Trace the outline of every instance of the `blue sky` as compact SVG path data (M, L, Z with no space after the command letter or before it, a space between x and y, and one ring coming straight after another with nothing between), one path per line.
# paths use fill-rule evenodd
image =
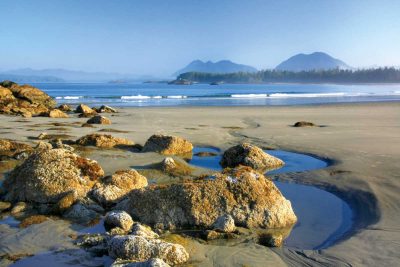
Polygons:
M297 53L309 53L315 51L323 51L343 60L351 66L360 67L375 65L400 65L400 1L352 1L348 0L314 1L262 1L250 0L242 1L230 0L208 1L149 0L145 1L123 0L108 1L104 0L0 0L1 21L0 26L0 70L28 67L39 69L46 68L63 68L92 71L100 71L160 75L168 75L195 59L212 60L229 59L236 62L251 65L261 69L274 67L283 60Z

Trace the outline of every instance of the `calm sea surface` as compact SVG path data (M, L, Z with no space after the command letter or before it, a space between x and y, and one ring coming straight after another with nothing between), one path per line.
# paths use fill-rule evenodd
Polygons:
M400 101L400 84L392 85L354 85L288 84L233 84L211 85L205 84L183 85L175 85L148 83L131 83L123 84L101 83L36 83L35 86L45 91L60 103L67 103L71 104L86 103L94 106L104 104L119 106L234 106L267 105L291 105L312 104L354 102L387 101Z

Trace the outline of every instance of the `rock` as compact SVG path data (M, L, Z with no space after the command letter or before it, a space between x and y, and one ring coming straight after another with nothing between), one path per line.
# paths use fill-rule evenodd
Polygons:
M312 127L317 126L314 123L305 121L301 121L297 122L292 126L297 127Z
M212 230L209 230L205 231L204 239L208 241L213 240L220 239L224 239L226 238L226 234L224 233L219 232Z
M142 225L143 224L137 223L132 227L132 229L131 234L137 236L141 236L147 239L152 239L159 238L159 235L154 232L150 227Z
M108 242L108 250L110 257L114 258L118 258L139 261L146 261L152 258L159 258L163 260L168 264L174 265L179 264L183 264L189 259L189 255L186 251L183 246L176 244L169 243L159 240L155 239L151 239L147 240L140 236L135 236L129 235L127 236L115 236L111 238Z
M236 229L234 220L232 216L230 215L223 215L218 218L213 225L213 228L214 230L226 233L234 232Z
M274 183L249 167L242 166L234 169L227 169L221 174L217 173L210 179L204 179L184 182L180 184L156 185L132 191L128 196L129 202L124 205L126 211L143 223L162 229L170 229L186 227L198 227L211 228L214 223L220 216L231 215L236 225L251 228L255 227L266 228L280 228L292 226L297 219L292 209L290 201L285 199Z
M146 261L140 262L132 262L128 261L120 260L117 259L110 267L168 267L170 266L161 259L157 258L153 258L151 259Z
M73 108L69 105L65 104L61 104L58 108L60 110L64 112L69 112L73 111Z
M166 157L161 163L161 170L173 176L181 176L190 175L194 169L188 165L185 161L181 160L175 160L170 157Z
M148 186L147 178L139 174L136 170L131 169L129 170L122 170L118 171L112 175L105 177L101 179L100 183L96 184L94 188L91 192L91 196L97 201L103 205L106 206L117 203L123 198L132 190L142 188Z
M53 118L68 118L69 116L65 113L62 111L58 109L54 109L52 110L48 113L47 114L48 117Z
M10 202L6 202L0 201L0 212L1 212L5 211L11 208L11 204Z
M53 148L52 144L51 144L47 142L40 141L38 142L37 143L37 144L35 148L35 150L48 150L53 149Z
M37 138L37 139L42 140L46 139L47 137L47 133L45 132L43 132L39 134Z
M43 215L34 215L27 217L21 221L21 223L19 225L20 228L26 228L30 226L30 225L43 223L44 222L48 220L49 218Z
M96 211L89 209L84 205L81 203L75 203L69 210L63 214L63 218L64 217L71 220L83 223L87 223L92 221L100 216Z
M156 152L167 155L178 155L182 154L191 153L193 146L190 142L180 137L172 136L158 134L150 137L146 142L143 149L144 152Z
M5 81L0 83L0 113L4 113L14 115L22 115L25 117L30 117L33 115L37 115L45 113L54 108L55 104L56 104L55 100L39 89L29 85L19 85L15 83L9 81Z
M98 124L109 125L111 124L111 120L106 117L98 115L96 116L95 116L91 118L86 122L89 124Z
M76 113L91 114L95 113L95 111L88 106L83 104L79 104L81 105L78 105L75 111Z
M11 214L16 214L26 211L28 209L28 205L24 202L19 202L15 204L11 210Z
M25 152L29 154L33 150L31 146L26 144L21 143L5 139L0 139L0 160L4 159L15 158L19 156L20 154Z
M96 180L104 175L104 171L96 161L80 157L73 153L63 149L53 149L49 150L44 150L35 152L19 166L12 171L4 182L3 185L7 192L5 199L12 201L25 201L41 203L56 203L62 199L65 195L73 190L80 196L84 196L91 188Z
M265 246L270 247L281 247L283 244L284 239L282 235L280 234L273 234L269 233L271 234L264 234L259 236L259 238L258 243Z
M116 146L130 146L134 145L134 142L124 138L115 137L111 135L103 134L91 134L84 136L83 136L75 142L79 145L88 146L94 146L102 148L112 148Z
M74 191L67 193L66 195L59 200L53 208L53 212L58 214L62 214L68 210L77 200L78 198L78 194Z
M104 220L104 226L106 230L110 230L114 228L118 227L122 229L126 232L130 231L131 228L134 222L133 222L132 218L129 214L124 211L112 211L108 213L107 213Z
M97 111L95 112L102 113L117 113L117 110L111 107L106 105L102 105L100 108L94 109Z
M49 143L51 144L53 148L59 148L67 150L71 152L73 152L75 150L72 146L62 143L64 142L60 139L55 139L54 141L54 139Z
M263 171L267 169L275 168L284 165L283 161L266 153L260 148L256 146L246 143L244 143L239 145L232 147L225 151L220 162L221 166L225 168L228 167L233 168L237 166L242 165L250 167L256 170Z

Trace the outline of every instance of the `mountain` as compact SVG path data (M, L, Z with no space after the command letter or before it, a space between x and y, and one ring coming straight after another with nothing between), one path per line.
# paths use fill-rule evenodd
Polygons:
M327 54L322 52L315 52L311 54L298 54L284 61L278 65L275 69L278 70L295 71L293 72L316 70L326 70L339 68L340 69L350 69L352 68L342 61L334 58Z
M204 62L200 60L195 60L188 65L182 69L174 73L174 76L178 76L180 74L188 72L195 72L218 73L223 73L246 72L255 72L258 70L253 67L247 65L239 64L233 62L228 60L222 60L214 63L210 61Z
M49 76L36 76L24 75L6 74L0 73L0 81L9 80L10 80L17 83L48 83L65 82L64 80L57 77Z
M37 70L29 68L22 68L24 69L19 69L0 72L0 75L4 76L9 75L19 76L40 77L54 77L64 81L73 82L104 82L112 80L123 79L133 79L138 77L127 74L112 73L100 72L90 72L80 71L61 69L49 69Z

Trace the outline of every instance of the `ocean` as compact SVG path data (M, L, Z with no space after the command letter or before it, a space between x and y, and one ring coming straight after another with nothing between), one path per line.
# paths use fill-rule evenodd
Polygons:
M264 105L294 105L313 104L359 102L390 101L400 101L400 84L349 85L317 84L231 84L211 85L205 84L183 85L171 85L159 83L128 83L124 84L110 83L35 83L34 85L47 93L61 103L73 104L84 103L94 106L105 104L120 107L137 106L241 106Z

